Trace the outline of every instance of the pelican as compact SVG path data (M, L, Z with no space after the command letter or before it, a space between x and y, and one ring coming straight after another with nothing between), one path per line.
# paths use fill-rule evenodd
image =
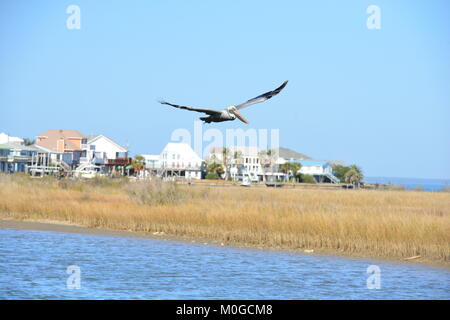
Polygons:
M207 117L200 117L200 119L206 123L216 122L231 121L237 118L243 122L247 124L249 123L242 115L238 110L251 105L254 104L266 101L279 93L287 85L288 81L286 80L283 84L274 90L267 92L236 106L232 105L226 108L221 110L217 110L200 108L184 106L170 103L166 101L158 101L162 104L168 105L176 108L199 112L204 113L208 115Z

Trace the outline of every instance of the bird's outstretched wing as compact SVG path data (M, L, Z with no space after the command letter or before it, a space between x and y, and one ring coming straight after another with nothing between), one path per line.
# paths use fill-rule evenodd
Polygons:
M201 112L210 115L217 115L221 114L221 111L209 109L197 108L179 105L174 104L164 101L158 101L162 104L168 105L173 107L187 110L192 111Z
M240 104L236 106L237 109L241 109L250 105L266 101L267 100L278 94L287 85L288 81L289 80L285 80L282 85L275 89L275 90L267 92L252 99L251 99L244 103Z

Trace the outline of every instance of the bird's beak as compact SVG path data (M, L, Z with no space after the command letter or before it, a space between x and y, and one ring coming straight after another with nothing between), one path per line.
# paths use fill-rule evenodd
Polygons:
M240 113L237 109L233 109L233 113L235 114L238 119L247 124L249 123Z

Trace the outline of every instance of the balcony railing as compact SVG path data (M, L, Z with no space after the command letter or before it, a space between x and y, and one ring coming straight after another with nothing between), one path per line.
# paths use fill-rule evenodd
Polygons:
M108 165L116 165L123 166L130 165L132 160L131 158L117 158L115 159L108 159L106 163Z

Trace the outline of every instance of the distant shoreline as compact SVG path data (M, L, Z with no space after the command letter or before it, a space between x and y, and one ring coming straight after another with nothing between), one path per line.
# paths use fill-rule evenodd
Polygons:
M232 247L249 249L292 253L317 256L332 256L342 258L361 259L374 260L383 262L403 264L411 265L411 264L450 269L450 263L432 261L425 259L415 259L409 260L380 257L376 257L369 255L352 254L347 252L339 252L332 250L312 250L313 252L307 250L246 244L236 243L224 243L215 239L190 237L173 235L162 232L142 232L123 230L114 230L99 228L91 228L84 226L57 221L43 220L19 220L0 218L0 229L10 229L25 230L42 231L88 235L100 236L119 237L137 238L153 240L192 243L207 245Z
M365 177L363 182L373 185L377 184L384 185L390 185L394 187L401 187L407 190L414 190L418 191L422 188L422 191L431 192L449 191L450 183L450 179L442 179L420 178L412 178L390 177Z

